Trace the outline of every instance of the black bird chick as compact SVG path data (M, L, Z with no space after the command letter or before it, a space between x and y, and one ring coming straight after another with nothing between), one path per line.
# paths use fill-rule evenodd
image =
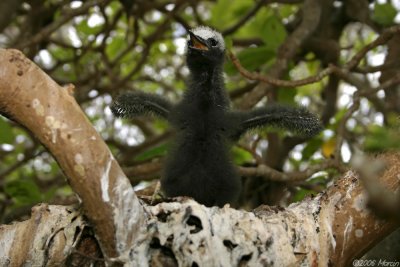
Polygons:
M241 179L231 160L230 153L231 146L248 130L266 126L282 128L304 136L312 136L320 131L321 126L317 117L305 109L274 105L249 111L230 111L230 102L224 87L223 72L223 67L225 47L221 34L207 27L201 26L190 31L187 46L187 65L190 71L188 89L179 103L175 105L157 95L140 92L130 92L120 95L110 108L117 117L131 117L147 114L158 116L167 119L176 131L175 139L167 157L161 182L162 191L169 197L182 196L190 196L200 203L209 206L217 205L222 206L227 203L235 203L240 193L241 187Z

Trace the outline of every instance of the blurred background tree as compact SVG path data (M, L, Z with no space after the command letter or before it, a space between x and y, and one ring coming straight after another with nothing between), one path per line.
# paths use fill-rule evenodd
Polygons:
M166 123L157 119L143 118L128 121L114 118L109 108L113 97L126 90L140 90L159 94L174 101L179 100L185 89L185 79L188 73L184 56L188 29L200 25L208 25L223 33L228 49L238 58L243 68L254 73L284 80L297 80L315 75L332 64L342 70L298 87L273 85L251 77L244 77L228 57L225 64L226 86L235 109L245 109L274 102L305 106L321 117L325 128L318 136L306 140L283 132L264 130L245 135L232 152L243 178L243 191L240 203L241 208L250 209L262 204L285 205L321 191L344 171L354 155L359 151L375 152L400 148L399 126L400 102L399 74L400 70L400 36L399 31L368 51L359 64L347 71L345 67L352 57L389 28L400 21L400 1L348 0L276 0L207 1L159 0L100 0L78 1L52 0L40 1L2 0L0 4L0 47L20 49L60 84L74 84L76 98L94 126L106 141L135 187L141 189L154 184L160 176L163 158L169 146L169 137L173 134ZM30 132L3 115L0 119L0 223L6 223L29 215L31 207L40 202L67 204L77 202L56 162Z

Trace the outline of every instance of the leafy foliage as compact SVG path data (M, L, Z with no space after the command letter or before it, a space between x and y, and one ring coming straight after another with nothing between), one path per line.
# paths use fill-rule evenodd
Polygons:
M108 107L116 95L125 90L139 90L160 94L174 101L180 100L185 88L185 79L188 73L185 63L186 28L206 24L225 33L226 47L237 56L243 67L248 71L285 80L295 80L315 75L330 64L341 66L396 21L399 7L393 2L370 1L369 10L359 10L359 14L367 14L368 19L360 20L352 13L348 1L334 1L335 5L324 7L328 12L318 20L315 30L307 27L310 37L303 41L304 34L288 44L287 39L301 29L303 21L302 4L269 3L261 4L252 0L234 1L154 1L141 5L133 1L129 11L116 0L101 1L82 10L88 1L71 1L47 0L38 2L24 1L0 34L0 46L19 48L60 84L73 83L76 87L75 96L92 123L101 134L123 166L136 166L156 158L163 158L168 150L168 138L162 134L169 129L166 123L150 118L139 118L130 121L113 118ZM244 146L234 148L232 152L234 163L241 166L256 166L260 162L282 172L302 171L311 166L317 166L337 153L343 157L336 161L343 164L343 159L350 158L354 149L377 151L400 148L397 117L399 100L394 88L372 94L364 94L357 109L352 110L355 101L354 92L369 89L350 82L355 80L374 85L383 83L376 74L349 71L350 79L342 79L332 75L317 82L294 88L279 86L274 87L243 77L228 59L225 65L226 83L235 108L262 106L275 101L292 105L303 105L324 119L325 130L315 138L307 140L299 139L287 133L272 131L261 131L247 135L241 141ZM0 117L0 193L2 218L6 218L15 207L28 207L43 200L63 203L67 195L72 195L57 164L31 134L16 123ZM300 200L306 195L323 189L327 182L336 177L334 172L324 170L324 174L305 181L299 185L287 184L292 193L291 200ZM268 177L245 177L247 194L258 200L253 203L241 203L247 207L267 203L266 197L275 193L268 191ZM398 58L396 44L386 43L370 51L358 67L367 69L381 65L375 60ZM397 66L389 69L377 69L382 76L395 76L384 72L398 72ZM296 46L294 57L284 58L289 46ZM342 143L349 145L349 151L345 156ZM54 30L49 34L43 34L50 24ZM33 36L42 36L37 41ZM311 14L305 21L313 19Z

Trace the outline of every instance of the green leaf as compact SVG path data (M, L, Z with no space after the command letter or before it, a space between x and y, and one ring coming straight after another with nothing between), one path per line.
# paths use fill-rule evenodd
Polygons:
M317 189L317 191L310 189L302 188L298 190L295 194L293 198L293 202L302 201L305 197L318 194L319 191L325 188L328 181L327 176L326 174L322 174L317 176L316 176L304 182L309 185L313 185L314 186L312 187ZM316 188L320 188L319 190Z
M281 18L289 18L295 14L298 10L300 8L296 5L279 5L279 14Z
M90 35L94 35L97 34L102 27L102 25L97 25L93 27L90 27L88 24L88 20L86 19L84 20L82 20L76 27L77 32L83 37L86 38Z
M293 104L295 103L294 99L297 93L297 90L294 88L279 88L278 91L278 99L280 103Z
M29 205L35 203L42 202L42 195L36 183L30 178L23 178L18 178L12 181L6 182L4 189L5 192L12 197L14 201L17 206Z
M74 56L74 51L71 49L66 48L57 46L53 45L55 46L51 46L48 51L49 51L52 57L56 60L62 61L66 61L71 60Z
M0 144L4 143L11 144L14 142L14 136L11 125L6 121L6 119L1 116L0 117Z
M234 146L232 150L232 151L234 162L236 165L240 165L253 161L253 157L252 154L244 149L237 146Z
M396 17L397 13L396 9L389 3L384 3L386 4L375 4L375 6L373 14L372 19L379 24L386 26L392 25L395 17Z
M57 195L59 195L64 197L73 195L74 193L70 186L68 185L67 185L57 188L57 192L56 190Z
M166 155L166 153L170 145L169 143L164 143L160 145L149 149L135 157L135 160L138 161L145 161L153 158Z
M342 108L337 111L334 117L334 121L332 125L332 122L329 128L332 129L336 129L340 123L343 118L346 114L348 110L348 108L344 107L346 108Z
M219 0L211 9L211 21L210 19L211 24L217 26L215 27L224 26L225 23L228 22L229 17L229 13L224 11L229 4L230 1L228 0Z
M253 5L253 0L230 1L232 0L220 0L212 6L211 11L211 16L210 23L217 28L221 29L223 28L227 28L235 23L239 19L248 12L248 11Z
M293 197L293 202L297 202L302 200L306 197L311 195L314 194L316 195L318 193L312 190L302 189L298 191L297 191L295 195Z
M264 46L272 50L276 51L279 46L283 43L287 35L286 30L284 26L280 20L271 10L272 9L262 8L256 15L255 17L242 27L239 30L235 35L238 38L261 38L264 42Z
M124 37L119 35L112 38L110 43L108 44L106 48L106 52L107 56L111 59L115 58L118 53L125 47L126 43L126 41Z
M366 138L364 145L366 151L374 152L378 152L386 150L400 149L400 133L398 129L388 128L376 125L371 125L369 128L369 133Z
M287 34L285 28L279 18L277 18L274 14L266 19L265 19L261 25L261 28L260 35L266 45L275 50L283 43L285 39Z
M226 37L224 41L225 41L225 46L227 50L231 50L233 46L233 41L231 37Z
M242 66L246 69L250 71L257 69L257 68L273 59L275 55L275 51L272 50L268 47L263 46L261 47L254 48L250 48L240 51L237 56ZM237 71L235 66L229 60L225 66L225 71L229 74L235 74Z
M317 139L315 138L313 139L312 139L308 142L307 143L302 152L302 160L308 160L321 146L323 142L321 139Z
M309 53L306 55L306 59L310 60L305 64L309 73L309 75L313 74L318 72L321 67L321 62L318 60L312 60L316 58L316 57L314 53Z

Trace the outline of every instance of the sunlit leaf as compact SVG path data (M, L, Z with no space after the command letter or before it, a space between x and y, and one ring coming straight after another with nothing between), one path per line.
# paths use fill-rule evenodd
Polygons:
M244 149L237 146L234 146L232 150L233 156L234 161L236 165L242 165L242 164L251 162L253 159L253 158L252 154L248 151Z
M298 6L294 5L280 5L279 7L279 11L280 17L284 18L288 18L293 15L294 15L295 11L296 13L298 9Z
M93 27L90 27L88 23L88 20L82 20L76 27L77 32L80 34L84 33L83 34L87 37L90 35L95 35L101 29L102 25L98 25Z
M110 43L107 45L106 49L106 53L108 57L112 59L113 58L121 51L126 44L126 39L122 36L115 36L115 37L111 39Z

